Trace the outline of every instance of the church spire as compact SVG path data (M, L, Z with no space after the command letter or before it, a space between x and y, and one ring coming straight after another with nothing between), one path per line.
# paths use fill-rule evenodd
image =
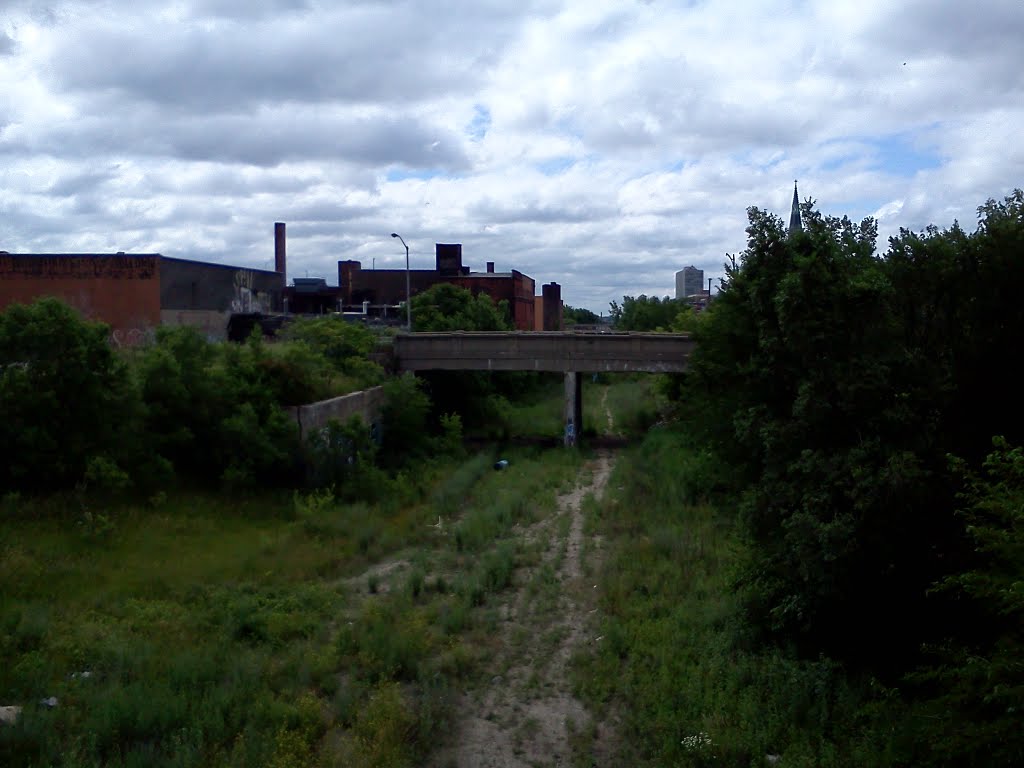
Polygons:
M789 228L789 233L793 233L795 231L803 231L802 222L800 213L798 193L797 190L797 182L795 179L794 184L794 189Z

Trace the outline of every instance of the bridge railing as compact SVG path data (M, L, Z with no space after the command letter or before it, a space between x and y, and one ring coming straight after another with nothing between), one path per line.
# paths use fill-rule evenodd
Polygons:
M695 343L687 334L634 333L522 332L452 332L400 334L394 340L395 359L399 370L482 370L580 372L614 372L618 371L683 372Z

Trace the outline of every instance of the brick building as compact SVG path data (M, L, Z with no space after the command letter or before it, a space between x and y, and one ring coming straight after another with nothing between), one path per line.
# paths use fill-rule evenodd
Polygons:
M533 330L538 331L558 331L563 329L563 303L560 296L560 285L553 282L542 286L542 295L534 297L535 307L535 322Z
M211 338L225 339L228 321L233 313L281 311L284 284L283 261L279 263L281 271L259 270L165 257L160 254L24 254L0 253L0 310L12 303L29 303L40 297L49 296L61 299L90 319L100 320L111 326L112 339L118 343L135 343L159 325L195 325Z
M134 329L148 329L160 324L160 256L156 254L127 255L123 254L18 254L0 253L0 310L13 303L27 304L41 297L50 296L62 299L87 317L104 320L114 330L125 334Z
M89 318L110 324L114 342L137 343L158 325L191 325L199 328L208 338L226 339L229 320L236 314L304 313L317 314L359 309L368 304L384 315L406 301L406 269L363 270L360 261L338 261L339 286L328 286L323 278L296 278L292 287L286 287L285 223L275 223L275 269L271 271L167 257L160 254L13 254L0 251L0 310L12 303L28 303L44 295L60 298ZM493 262L487 262L485 272L474 272L462 263L462 244L435 244L436 268L407 272L412 296L442 282L460 285L475 295L485 293L496 302L507 300L516 330L561 330L562 306L558 283L544 284L542 296L535 296L535 280L517 270L496 273Z
M555 305L550 298L546 304L535 296L535 280L515 269L505 272L495 272L494 262L487 262L484 272L474 272L462 263L462 245L437 243L435 247L435 268L431 270L415 269L408 271L409 293L414 296L439 283L449 283L463 287L475 295L483 293L489 296L496 302L504 300L508 302L514 326L519 330L536 330L544 309L553 314ZM344 305L357 307L365 301L374 306L396 306L406 301L406 287L407 273L406 269L364 270L360 261L347 260L338 262L339 282ZM545 330L561 329L561 302L557 284L551 284L556 289L557 315L551 314L542 325ZM549 286L544 286L546 296Z

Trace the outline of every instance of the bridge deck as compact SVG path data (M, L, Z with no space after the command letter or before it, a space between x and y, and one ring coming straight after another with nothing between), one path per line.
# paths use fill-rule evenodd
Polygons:
M583 372L680 372L686 370L687 360L695 345L694 341L686 334L632 333L512 332L403 333L395 337L394 350L399 370L469 370Z

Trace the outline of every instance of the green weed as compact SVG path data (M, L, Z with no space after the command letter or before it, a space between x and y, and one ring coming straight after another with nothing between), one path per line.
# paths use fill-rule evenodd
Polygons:
M587 508L588 525L608 538L609 551L600 576L600 643L574 656L575 688L598 714L613 708L622 715L618 763L642 766L670 765L760 766L768 754L781 755L784 765L819 766L865 766L878 764L875 749L888 750L891 738L877 739L877 714L865 719L870 697L857 680L829 660L801 661L780 652L744 651L738 599L732 585L744 549L728 512L699 502L717 482L717 472L685 438L666 430L656 430L640 446L621 456L602 504Z
M450 716L453 683L472 674L484 661L494 595L510 586L519 553L508 537L516 524L526 524L554 507L555 489L576 472L580 459L569 452L514 451L508 472L494 472L487 454L455 463L437 459L394 481L405 502L346 504L330 493L212 496L180 491L166 494L159 503L110 507L118 524L102 544L65 525L64 501L8 498L6 505L18 508L0 533L0 693L27 708L17 728L0 728L0 765L287 766L301 764L420 764ZM401 550L412 565L394 590L371 595L342 587L370 564ZM51 695L61 702L52 710L32 704ZM453 529L462 524L464 553L457 552Z

